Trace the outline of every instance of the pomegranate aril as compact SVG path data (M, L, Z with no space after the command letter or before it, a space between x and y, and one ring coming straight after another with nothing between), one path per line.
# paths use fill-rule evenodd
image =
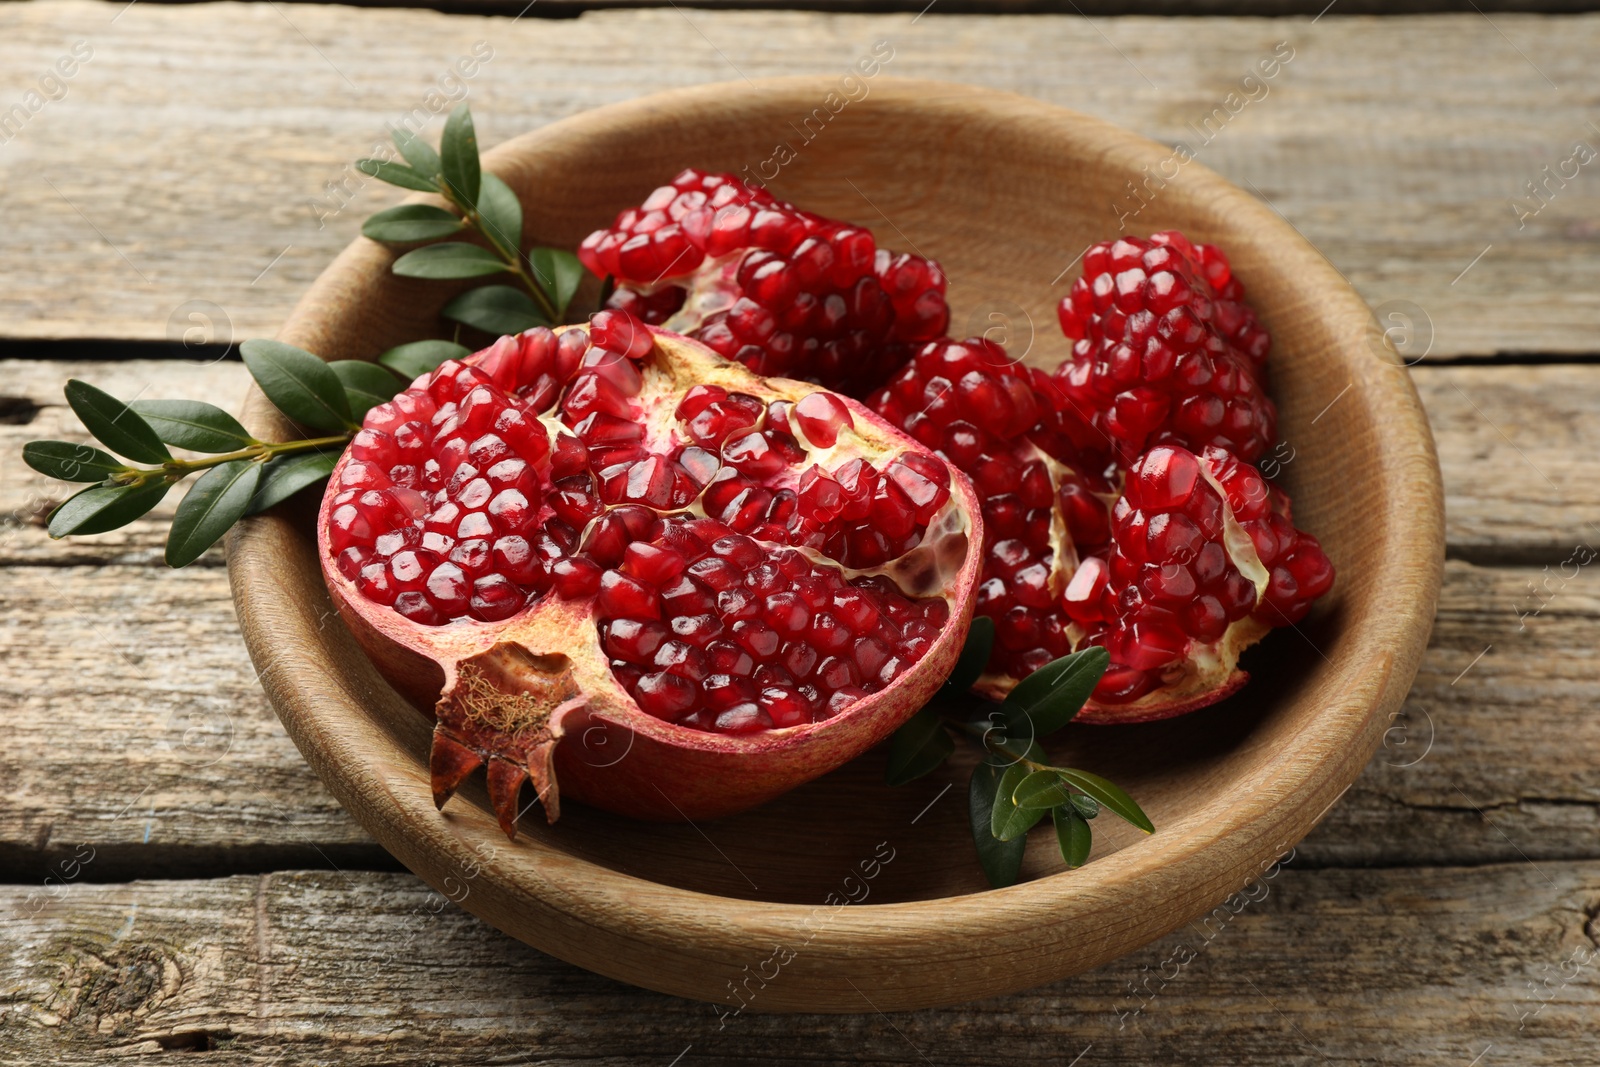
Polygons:
M678 616L671 619L671 628L675 634L698 645L703 644L722 633L724 629L723 623L715 614L706 613L692 616Z
M473 616L484 621L501 621L519 612L526 602L527 596L513 581L503 575L492 574L476 579L473 583L470 607Z
M624 573L660 588L666 587L683 575L686 566L682 555L672 549L641 542L635 542L628 545L624 552L621 568Z
M770 718L774 727L781 729L811 722L811 704L794 688L783 686L773 686L761 689L757 702Z
M364 565L354 579L356 585L361 594L370 600L383 605L392 605L398 593L390 579L386 565L380 561Z
M717 715L714 725L717 731L732 734L741 734L752 733L773 728L773 722L757 703L744 702Z
M598 591L602 572L600 566L591 560L580 557L571 557L554 561L549 568L553 590L565 599L578 600L594 595Z
M674 721L692 709L698 702L699 694L693 682L677 674L664 671L643 675L633 688L632 693L639 707L650 715L669 721Z
M539 558L526 538L514 535L498 538L491 546L491 566L495 572L524 587L531 587L541 583L544 576L544 570Z
M860 686L848 685L835 691L827 698L825 714L829 718L841 713L857 701L869 694Z
M664 642L657 651L652 661L656 667L673 672L695 682L703 680L710 672L710 662L706 652L684 641L673 639Z
M815 448L830 448L836 444L840 431L854 426L854 421L847 406L837 397L825 392L815 392L801 398L794 406L792 412L793 424Z
M708 613L717 606L717 599L692 578L686 576L662 589L661 593L664 610L671 615L691 615Z
M630 662L649 663L668 636L668 631L659 621L622 618L603 623L600 628L603 649L612 657Z
M1124 498L1135 507L1164 510L1179 507L1187 502L1201 480L1199 459L1192 452L1164 445L1146 453L1130 470Z
M640 360L649 353L653 342L651 336L633 316L603 309L592 318L590 326L590 340L597 346L620 354L632 360Z
M755 665L753 658L741 647L725 640L710 641L706 646L709 665L713 672L747 677L753 672Z
M408 591L398 594L393 603L394 610L411 621L426 625L441 625L448 621L447 617L438 610L421 591Z
M616 571L607 571L601 577L597 607L603 615L642 619L660 618L661 613L660 594L650 585Z

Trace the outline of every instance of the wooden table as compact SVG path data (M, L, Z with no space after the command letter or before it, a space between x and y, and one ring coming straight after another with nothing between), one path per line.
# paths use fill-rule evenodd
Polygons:
M0 8L1 109L43 101L1 136L0 467L0 687L6 710L0 769L0 1063L91 1063L128 1055L215 1049L239 1063L779 1063L1584 1064L1600 1062L1600 741L1595 572L1600 473L1600 160L1572 170L1575 143L1600 147L1595 74L1600 16L1485 13L1397 17L1181 18L965 15L683 9L593 10L576 19L476 15L273 3L168 6L64 0ZM55 489L20 466L22 441L74 433L59 387L80 376L125 397L196 396L237 404L247 380L228 343L272 334L299 293L395 190L361 182L350 166L482 39L495 53L474 79L442 88L468 94L486 144L592 106L675 85L846 67L877 39L893 43L889 72L995 85L1089 112L1163 140L1188 140L1258 59L1286 40L1294 59L1199 151L1199 158L1268 201L1320 248L1397 331L1434 424L1449 503L1447 578L1429 655L1382 752L1256 901L1084 976L1017 996L905 1016L742 1017L720 1030L713 1008L620 986L540 955L447 905L376 846L318 784L268 709L240 641L219 553L174 573L160 563L161 515L105 537L52 544L39 522ZM72 77L46 81L60 57L76 55Z

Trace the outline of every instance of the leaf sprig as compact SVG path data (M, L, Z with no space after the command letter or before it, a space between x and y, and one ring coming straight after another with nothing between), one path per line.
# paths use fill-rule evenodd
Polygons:
M241 347L242 359L263 393L284 415L311 433L281 443L257 440L229 413L211 404L191 400L121 401L85 382L71 380L64 389L69 404L98 444L38 440L23 447L24 462L49 477L88 486L51 511L46 524L51 537L104 533L129 524L151 511L177 482L199 475L176 511L167 542L166 561L176 568L194 561L240 518L260 512L327 478L368 411L447 359L467 357L471 350L451 341L423 340L391 348L372 361L327 361L294 346L271 340L247 340ZM520 200L501 179L482 168L471 114L464 104L450 114L437 151L406 130L395 130L394 141L406 163L363 159L362 171L401 187L439 194L450 208L412 203L377 213L363 224L364 235L389 244L416 244L474 232L489 246L457 241L423 245L397 258L391 270L398 276L431 279L455 279L510 273L522 286L492 285L466 290L444 306L443 317L497 336L561 322L585 272L573 253L549 247L520 251L523 216ZM174 456L171 447L202 454L197 457Z
M23 460L40 473L70 483L93 483L52 510L46 525L51 537L103 533L129 524L152 510L175 484L194 474L200 475L177 508L167 539L165 559L174 568L192 563L240 518L260 512L327 478L369 407L390 399L416 375L447 359L468 355L468 349L446 342L421 342L385 352L376 364L357 361L326 362L299 348L276 341L252 340L241 345L243 361L265 396L290 419L320 434L282 442L259 441L224 409L196 400L149 400L126 403L83 381L70 380L63 391L71 408L104 449L83 442L37 441L24 445ZM171 447L202 454L194 458L174 457Z
M1089 823L1104 808L1147 833L1155 832L1150 819L1126 792L1104 778L1082 770L1051 765L1038 739L1067 725L1081 709L1110 663L1105 649L1094 646L1055 660L1027 676L999 704L978 699L969 690L981 675L993 648L993 621L980 616L974 620L959 660L939 693L892 737L886 777L890 785L906 784L939 768L955 751L958 734L974 742L983 754L969 781L969 815L979 862L992 886L1001 887L1016 883L1026 846L1026 833L1050 814L1061 853L1069 868L1086 864L1093 841Z
M399 187L438 194L449 207L409 203L374 214L361 228L366 237L386 244L407 245L477 234L489 247L459 239L424 245L401 255L390 268L397 276L422 279L459 280L509 273L521 286L498 284L471 288L448 302L442 310L443 317L497 336L560 323L586 271L574 254L564 249L537 247L522 254L523 209L516 195L503 180L481 167L471 112L465 103L454 110L447 121L437 152L404 128L392 131L395 144L406 163L365 158L356 164L364 173Z

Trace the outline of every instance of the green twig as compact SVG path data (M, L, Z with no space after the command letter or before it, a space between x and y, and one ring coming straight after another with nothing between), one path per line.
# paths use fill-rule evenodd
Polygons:
M279 456L323 449L336 446L341 448L351 440L352 433L283 442L258 442L234 452L210 455L195 460L173 459L153 468L128 468L126 473L114 476L112 482L117 485L142 486L160 478L175 482L193 472L240 460L252 460L265 463Z

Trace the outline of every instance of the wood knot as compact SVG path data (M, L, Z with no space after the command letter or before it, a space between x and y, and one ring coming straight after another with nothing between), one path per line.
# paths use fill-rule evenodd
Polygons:
M62 1005L57 1014L62 1023L97 1033L119 1035L129 1033L136 1021L176 993L183 981L182 969L176 959L154 944L140 943L103 955L87 949L81 950L65 964L61 983L54 999Z

